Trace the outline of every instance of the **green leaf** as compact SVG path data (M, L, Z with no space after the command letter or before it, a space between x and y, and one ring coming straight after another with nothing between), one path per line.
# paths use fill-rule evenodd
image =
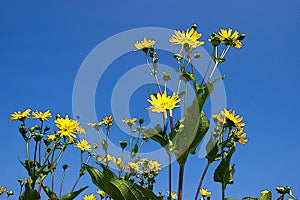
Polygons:
M235 171L234 166L235 165L231 165L230 162L232 156L235 151L235 149L234 147L230 149L226 157L224 158L216 169L214 173L214 181L222 183L223 189L225 189L227 184L233 184L233 175Z
M209 163L211 163L217 159L218 157L219 147L217 142L218 141L214 139L213 136L211 136L209 142L207 143L206 150L208 153L207 152L206 158L207 158Z
M88 165L84 164L84 166L87 170L91 177L94 184L100 188L113 199L124 200L160 200L161 198L156 196L151 190L148 190L130 181L122 179L117 178L117 176L111 171L104 166L102 164L103 172L99 171L99 170Z
M270 190L268 193L257 198L259 200L272 200L272 194Z
M186 110L184 118L180 120L176 124L174 129L170 136L172 140L174 147L174 153L180 165L183 165L186 161L189 154L194 154L198 146L204 137L207 132L209 128L209 122L203 111L200 111L199 106L197 99L195 99L192 103Z
M72 200L76 198L79 194L87 188L88 188L88 186L84 186L86 187L83 187L76 191L70 193L63 196L62 196L60 200Z
M148 129L144 132L144 136L146 136L146 137L151 139L159 143L162 147L166 147L167 144L168 146L169 141L167 137L166 138L166 134L162 134L162 132L156 131L158 130L154 128L150 128Z

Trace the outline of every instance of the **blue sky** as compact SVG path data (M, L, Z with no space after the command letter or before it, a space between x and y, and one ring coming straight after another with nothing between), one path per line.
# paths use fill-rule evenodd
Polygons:
M188 0L184 1L155 1L120 0L103 2L99 1L26 1L0 1L0 60L1 88L2 94L0 100L0 132L1 136L0 145L2 156L0 175L0 185L6 185L17 193L18 189L17 178L27 176L18 161L18 157L24 158L24 144L17 130L18 122L8 123L9 113L27 108L44 110L51 109L52 113L72 114L72 93L76 75L84 59L99 43L116 34L131 29L145 27L159 27L171 29L187 29L192 23L197 23L205 41L213 31L229 27L247 34L242 50L233 50L228 53L229 60L219 69L221 74L226 74L225 84L228 108L233 108L246 117L249 142L244 146L240 146L234 157L236 165L235 184L228 187L228 197L258 196L262 189L272 189L278 185L290 185L294 191L295 196L300 196L300 175L298 171L300 160L300 136L297 126L300 120L299 91L299 78L300 72L298 65L300 58L298 51L299 40L300 5L298 0L276 1L271 0L242 2L238 0L206 2ZM202 170L206 160L193 156L188 159L184 185L184 199L192 199ZM111 112L101 104L109 100L110 96L100 93L96 93L97 116L101 118ZM121 58L113 63L112 67L120 65L132 66L142 64L142 55L128 55L131 59ZM215 193L213 197L218 198L220 184L213 183L212 176L208 175L204 185ZM125 70L111 70L106 72L116 81L116 77L120 77ZM166 176L162 175L156 188L166 190ZM212 50L208 42L204 47L208 51ZM136 35L137 39L141 39L144 35ZM138 115L137 111L133 109L133 115ZM88 183L88 177L81 184ZM66 160L75 161L66 156ZM119 47L111 47L108 51ZM106 93L111 94L108 87ZM177 169L174 163L174 172ZM212 167L209 172L214 172Z

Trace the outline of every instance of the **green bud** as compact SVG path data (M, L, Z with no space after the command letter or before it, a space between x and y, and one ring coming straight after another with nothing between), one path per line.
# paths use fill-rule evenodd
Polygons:
M12 190L8 190L10 191L7 191L7 195L9 196L14 194Z
M195 30L197 29L198 25L194 23L191 28Z
M139 124L142 125L144 122L144 118L140 118L139 120Z
M160 60L156 57L154 58L153 59L153 63L156 63Z
M63 171L64 169L65 171L68 167L68 165L66 164L62 164Z
M23 183L22 178L18 178L18 181L21 185L22 181Z
M23 125L22 125L19 127L19 131L22 135L27 133L27 130L25 126Z
M159 132L163 131L162 130L162 126L159 124L158 123L155 127L155 129Z
M46 146L49 146L51 144L52 140L50 140L46 138L45 140L44 138L44 142Z
M200 53L196 53L196 55L195 53L193 57L197 59L197 58L201 58L202 56L202 54Z
M240 41L244 39L246 36L246 34L239 34L238 38L236 39L239 40L240 40Z
M162 75L164 81L168 81L171 80L171 74L169 74L165 72L163 72Z
M182 55L177 53L176 54L175 53L173 57L179 61L179 60L183 59Z
M123 151L125 149L128 143L127 141L120 140L119 142L122 149Z
M44 136L44 134L37 134L37 133L33 135L32 136L36 142L40 141Z

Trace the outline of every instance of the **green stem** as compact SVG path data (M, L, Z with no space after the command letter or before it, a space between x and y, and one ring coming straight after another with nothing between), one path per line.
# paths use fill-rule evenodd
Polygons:
M64 180L65 175L65 171L64 169L62 176L60 187L60 190L59 197L63 196L62 195L62 188Z
M26 141L26 152L27 160L29 161L30 160L29 149L29 143L30 142Z
M34 189L36 178L36 158L38 143L38 141L35 142L34 156L33 171L33 176L35 177L32 178L33 182L32 184L33 188Z
M168 154L169 160L169 200L173 199L171 198L172 188L172 165L171 156L172 155Z

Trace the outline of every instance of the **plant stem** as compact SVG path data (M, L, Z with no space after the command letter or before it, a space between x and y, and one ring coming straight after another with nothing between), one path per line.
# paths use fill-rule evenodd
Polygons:
M36 140L34 152L34 157L33 170L33 174L34 178L31 180L33 180L32 187L33 185L33 190L34 188L36 179L35 175L36 177L35 172L36 174L36 157L37 151L38 143Z
M184 170L184 166L185 168L184 164L182 165L180 165L179 177L178 190L178 200L182 200L182 192L183 182Z
M169 200L173 199L171 198L172 188L172 169L171 156L172 155L168 154L169 158Z
M195 200L198 200L199 191L200 191L202 184L208 169L211 163L209 162L208 162L203 172L198 186L195 197Z
M59 197L63 196L62 195L62 188L64 180L65 175L65 171L64 169L62 176L60 187L60 190Z

